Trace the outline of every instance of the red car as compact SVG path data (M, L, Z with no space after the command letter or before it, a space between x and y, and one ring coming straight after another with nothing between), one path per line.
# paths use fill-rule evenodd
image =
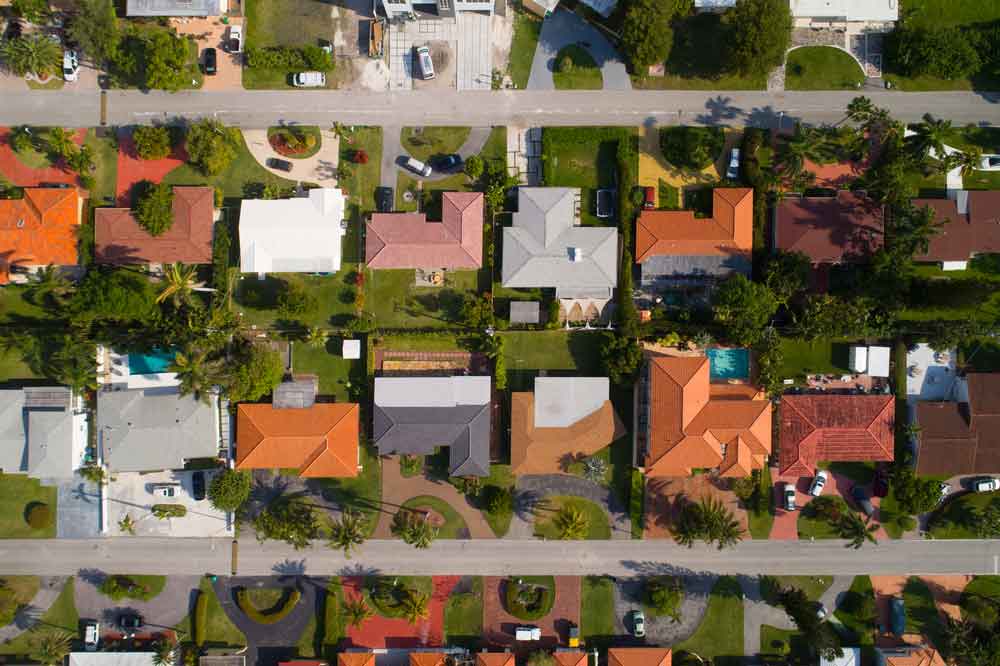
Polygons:
M647 186L643 188L643 209L655 209L656 205L655 189L651 186Z

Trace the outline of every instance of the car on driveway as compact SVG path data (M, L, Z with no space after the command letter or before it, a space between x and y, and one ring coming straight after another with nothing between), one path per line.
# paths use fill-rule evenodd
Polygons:
M170 498L177 496L178 492L178 487L174 484L155 484L152 489L152 494L157 497Z
M92 652L97 651L99 645L100 627L99 623L93 620L89 620L84 623L83 630L84 637L83 642L85 651Z
M449 173L457 171L462 167L463 161L460 155L456 154L450 154L438 158L434 163L434 167L437 171L442 172Z
M375 193L375 198L377 211L381 213L391 213L394 208L394 189L391 187L377 187Z
M730 156L730 161L727 168L726 174L726 178L730 180L737 180L739 176L740 148L732 148Z
M872 488L872 494L877 497L887 497L889 486L889 472L887 466L881 465L876 468Z
M201 471L195 471L192 476L192 496L197 501L201 501L205 499L206 493L205 474Z
M645 186L643 189L643 208L648 210L655 209L656 205L656 196L655 189L651 186Z
M211 47L204 50L203 65L203 70L206 75L215 75L217 72L217 54L216 49Z
M424 80L430 80L435 78L433 62L431 57L430 50L426 45L416 48L415 54L417 61L420 78Z
M824 470L819 470L816 475L809 489L809 494L814 497L819 497L823 492L826 483L828 479L828 473Z
M794 484L785 481L782 488L783 506L786 511L792 511L796 510L796 490Z
M645 619L643 611L639 610L633 610L631 614L631 620L632 632L634 636L641 638L645 636Z
M73 49L64 50L63 57L62 71L65 82L74 82L78 80L79 62L77 53Z
M1000 155L996 154L984 154L981 159L977 170L988 171L1000 171Z
M874 514L874 508L867 492L861 485L854 485L851 489L851 495L857 506L868 518L872 518Z
M902 597L892 597L889 602L890 618L890 631L897 636L901 636L905 633L906 619L904 601Z
M829 610L820 602L816 602L816 616L820 621L824 621L828 618L829 614Z
M612 217L614 206L614 191L610 189L599 189L596 193L596 214L598 218L605 219Z
M940 494L939 500L939 504L945 501L952 491L952 487L951 484L945 482L941 482L939 486Z
M287 172L291 172L293 165L289 161L277 158L268 158L265 162L266 166L275 169Z
M993 477L979 477L972 480L971 485L973 491L977 493L994 492L1000 489L1000 479Z
M118 616L118 627L125 633L134 632L144 625L143 617L137 613L126 612Z
M243 40L243 33L241 25L230 25L229 27L227 43L227 48L230 53L237 54L241 52Z

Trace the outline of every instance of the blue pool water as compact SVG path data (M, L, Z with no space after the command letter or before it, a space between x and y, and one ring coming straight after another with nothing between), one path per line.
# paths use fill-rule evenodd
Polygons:
M175 357L174 352L157 350L153 352L144 354L128 354L128 361L130 374L136 375L143 374L157 374L167 372Z
M749 379L749 353L747 349L737 348L709 348L706 353L710 361L710 379Z

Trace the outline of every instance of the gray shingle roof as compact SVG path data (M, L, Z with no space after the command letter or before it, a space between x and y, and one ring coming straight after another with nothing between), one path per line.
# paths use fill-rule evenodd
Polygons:
M32 387L28 388L0 391L0 467L6 472L25 473L34 478L71 478L74 473L73 442L74 421L71 406L72 393L66 387Z

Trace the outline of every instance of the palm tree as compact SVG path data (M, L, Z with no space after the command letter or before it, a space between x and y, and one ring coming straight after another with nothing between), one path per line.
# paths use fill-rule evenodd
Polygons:
M866 124L871 120L876 108L871 100L863 95L853 98L846 108L847 112L846 119L862 125Z
M590 520L584 511L577 506L573 505L565 505L559 510L554 519L553 522L559 533L559 538L563 540L574 540L585 539L588 533L590 525Z
M59 44L44 34L34 34L10 40L0 46L0 56L4 61L8 70L19 76L23 76L30 73L45 77L53 74L59 69L62 59L62 50Z
M979 169L981 165L983 154L982 148L978 146L971 146L961 152L957 152L950 156L949 168L960 167L962 177L967 178L972 176L975 170Z
M130 514L126 514L118 523L118 527L121 532L126 533L132 536L135 536L136 530L136 523Z
M358 627L366 620L374 615L372 609L368 606L363 597L359 596L345 601L342 608L345 619L349 626Z
M152 656L152 662L153 666L170 666L174 663L176 655L175 652L176 647L172 641L168 639L163 639L156 642L154 648L154 652Z
M415 590L408 590L399 603L402 612L402 616L409 622L414 625L420 620L428 617L429 613L429 595L423 592Z
M839 528L841 537L849 541L845 547L849 547L855 549L860 549L866 541L877 544L877 540L874 533L879 529L879 524L872 524L870 518L863 519L856 513L852 511L844 514L840 521Z
M168 299L172 300L174 306L179 307L191 303L197 270L195 266L175 263L164 266L164 285L156 300L159 304Z
M76 149L76 145L73 140L73 133L61 127L54 127L48 131L46 139L47 145L50 151L63 158L68 158Z
M427 548L437 536L438 531L428 522L424 516L411 509L402 508L395 514L391 527L392 532L405 542L419 549Z
M364 542L366 538L366 521L360 513L348 509L343 511L339 520L331 524L331 539L329 543L331 548L343 550L346 558L350 559L351 550Z
M923 120L912 128L914 133L905 140L918 161L924 162L930 158L936 159L943 164L945 155L944 144L944 139L952 127L952 122L944 119L936 119L929 113L923 115Z
M303 340L307 346L317 349L321 349L325 347L328 336L325 331L318 327L309 327L306 331Z
M49 305L55 308L60 308L65 306L73 292L73 285L57 267L51 264L36 271L33 277L33 283L31 287L31 295L38 305Z
M196 399L210 402L210 395L209 390L215 382L215 369L207 360L208 352L200 349L189 348L184 352L176 352L174 361L170 367L170 371L176 373L180 383L180 395L193 395Z
M29 640L29 655L31 659L47 666L55 666L61 664L72 648L72 635L62 630L43 630L33 634Z

